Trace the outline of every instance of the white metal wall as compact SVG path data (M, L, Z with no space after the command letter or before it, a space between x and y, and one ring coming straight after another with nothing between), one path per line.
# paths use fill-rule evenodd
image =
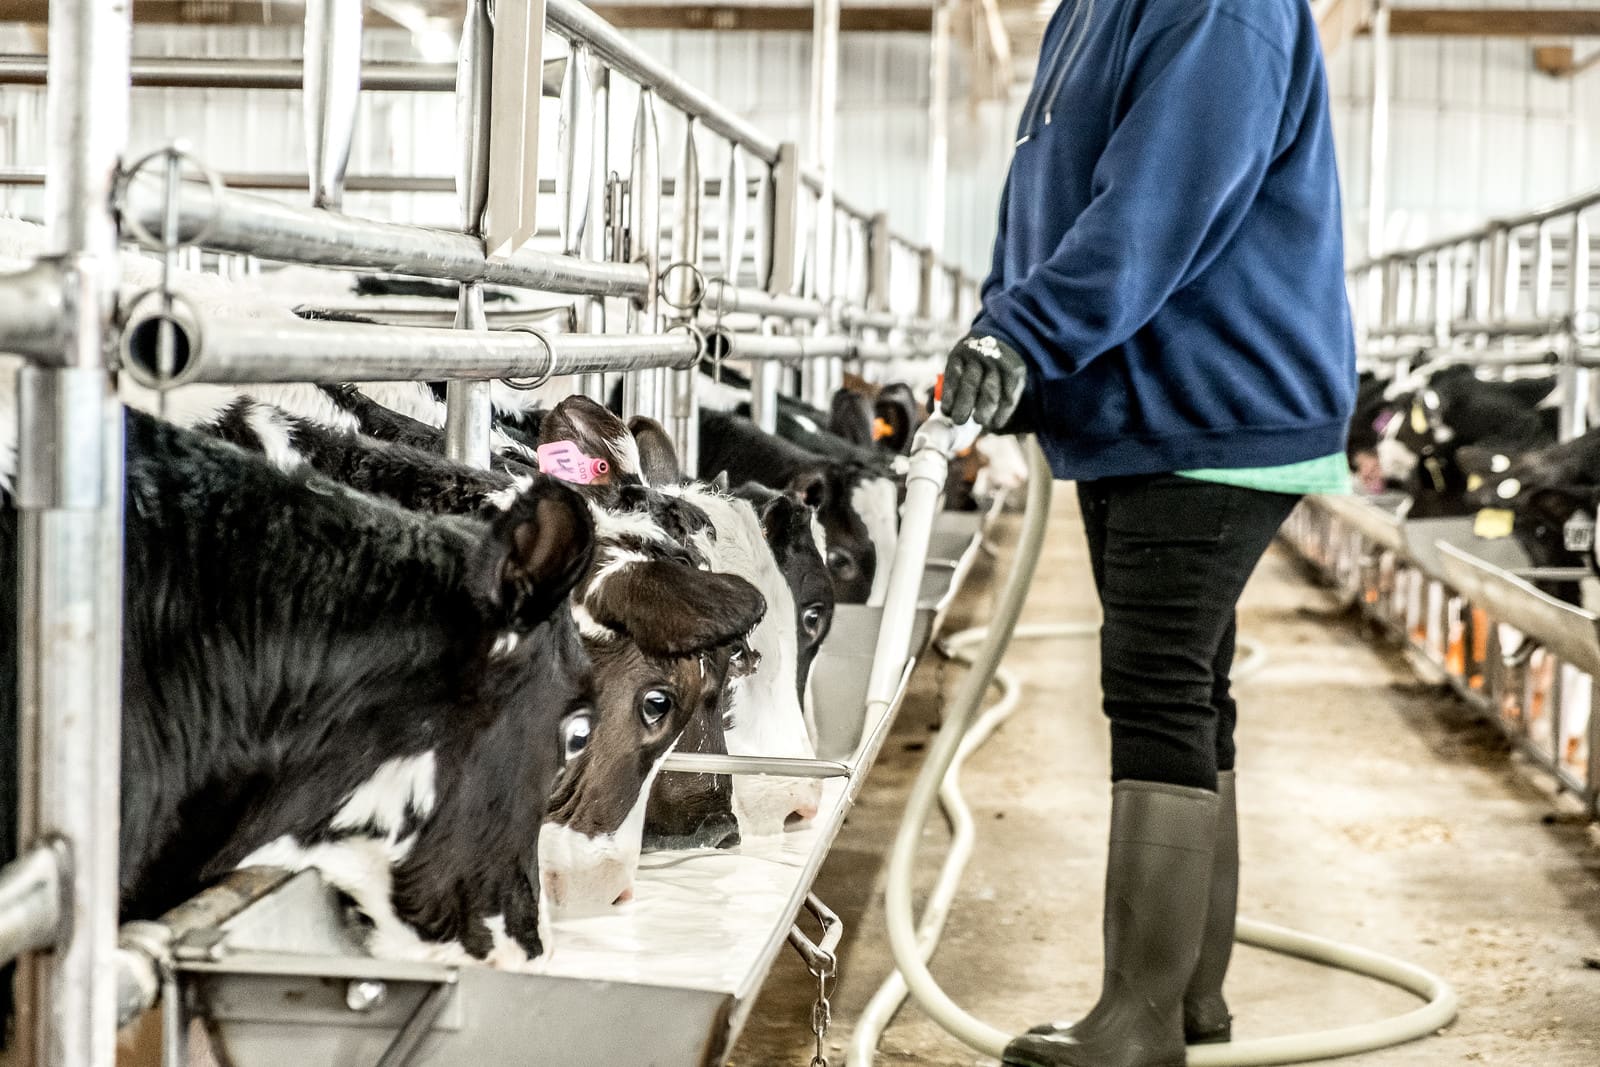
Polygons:
M925 238L930 43L927 35L847 33L841 36L835 180L839 194L860 208L887 210L893 229L910 236ZM807 151L811 35L798 32L751 32L639 31L630 35L669 66L776 137L795 141ZM954 74L944 255L976 274L987 270L995 227L998 200L1013 142L1016 117L1009 107L992 103L973 110L964 103L965 88L959 61Z
M1532 65L1532 42L1526 40L1404 37L1393 39L1391 129L1386 244L1391 250L1474 227L1490 216L1516 213L1600 185L1600 69L1562 80L1542 74ZM1346 230L1351 263L1365 257L1371 76L1371 42L1362 37L1341 49L1329 63L1334 122L1345 192ZM1497 0L1491 4L1450 0L1450 6L1529 6ZM1579 58L1600 46L1600 42L1580 41L1576 45ZM1542 0L1537 6L1593 6L1566 0Z

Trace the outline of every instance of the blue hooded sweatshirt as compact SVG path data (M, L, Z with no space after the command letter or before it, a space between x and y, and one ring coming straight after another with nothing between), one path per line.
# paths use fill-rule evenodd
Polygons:
M993 261L973 333L998 336L1031 364L1027 407L1056 477L1082 480L1203 468L1267 467L1311 460L1342 450L1356 391L1353 340L1345 287L1339 191L1324 68L1308 0L1064 0L1048 27L1003 197Z

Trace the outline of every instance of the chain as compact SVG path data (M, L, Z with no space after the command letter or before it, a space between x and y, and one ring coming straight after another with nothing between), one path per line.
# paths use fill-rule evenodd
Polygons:
M815 1038L816 1050L809 1067L829 1067L825 1044L831 1023L831 1005L828 995L828 982L836 973L836 958L830 953L821 950L819 964L807 967L818 982L817 996L812 1008L811 1028Z

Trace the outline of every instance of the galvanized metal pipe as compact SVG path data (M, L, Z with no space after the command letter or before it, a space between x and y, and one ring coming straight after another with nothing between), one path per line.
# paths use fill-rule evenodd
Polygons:
M474 331L302 320L287 316L282 320L248 319L194 313L180 304L174 317L180 358L174 378L163 382L156 371L156 312L137 313L122 334L122 364L135 379L150 387L186 385L199 382L226 383L312 382L522 378L659 368L686 368L698 355L698 343L686 334L614 335L559 334L542 338L524 331Z
M838 761L784 757L739 756L732 755L672 752L663 758L661 769L666 772L770 776L815 779L847 778L853 775L849 765Z
M52 361L61 359L63 345L62 319L66 308L63 291L64 277L54 262L45 260L17 272L0 275L0 351Z
M62 915L62 876L68 860L65 849L54 844L37 845L0 870L0 963L9 962L21 954L50 946L59 935Z
M730 154L728 171L720 192L723 210L721 231L722 251L722 280L725 285L737 288L743 262L748 220L749 188L746 176L743 151L737 143L729 143Z
M762 290L732 286L719 279L709 280L703 306L708 314L749 314L764 317L816 321L827 317L828 309L821 301L787 294L766 292Z
M659 135L654 112L654 93L646 87L640 91L634 123L629 189L629 258L645 268L648 282L643 293L634 301L631 334L654 334L660 331L659 297L660 219L660 156ZM641 415L662 422L666 420L665 382L655 369L631 374L624 382L623 408L625 416Z
M305 68L296 61L239 58L214 59L205 57L138 57L131 60L131 82L134 87L252 90L299 90L304 86ZM454 91L455 65L389 62L375 62L362 65L359 82L364 91L435 92ZM0 85L46 85L46 57L40 55L0 55Z
M854 354L856 342L848 337L838 336L783 336L715 331L707 336L707 352L714 358L760 361L784 361L799 362L805 360L831 358L849 358Z
M625 259L621 249L612 249L609 257L606 246L608 230L605 217L609 179L608 155L610 120L609 73L585 47L581 51L589 68L589 83L592 93L591 162L588 169L588 204L581 248L582 258L592 262ZM584 327L590 334L603 334L606 330L606 308L604 297L594 296L587 299L583 308ZM608 389L605 374L592 374L579 379L579 391L601 405L608 402ZM574 51L574 62L579 53Z
M679 177L676 186L677 220L673 257L680 266L673 279L674 301L679 309L690 309L693 301L705 295L697 291L702 252L701 243L702 191L695 119L691 116L686 123ZM665 374L668 393L669 432L683 472L691 478L699 470L697 380L697 371L692 368Z
M201 236L204 248L303 264L353 269L369 269L447 281L475 281L555 293L641 297L650 283L648 270L636 263L595 262L526 249L505 260L488 261L480 239L461 233L400 224L357 219L318 209L296 207L253 194L225 191L216 203L204 183L184 182L179 192L179 236L187 242ZM143 174L125 185L124 209L153 233L159 230L162 208L161 181Z
M356 125L361 88L362 0L305 0L303 47L304 61L303 115L312 206L337 209L342 203L343 185Z
M465 13L459 54L456 97L457 130L461 153L458 158L457 191L462 232L481 239L489 193L490 169L490 117L493 69L494 29L489 12L489 0L469 0ZM449 458L469 466L487 470L490 463L493 414L490 384L486 381L450 381L446 388L445 452ZM475 280L460 283L455 330L486 331L482 283Z
M19 678L0 682L19 685L19 840L25 848L48 838L62 841L69 854L62 895L64 935L51 951L23 960L17 988L17 1044L36 1067L111 1067L116 1057L115 981L121 692L121 423L103 358L118 284L117 230L111 207L113 177L127 142L130 11L124 0L82 0L54 6L48 26L46 221L50 252L61 255L63 312L57 367L25 367L19 375L18 495L20 544Z

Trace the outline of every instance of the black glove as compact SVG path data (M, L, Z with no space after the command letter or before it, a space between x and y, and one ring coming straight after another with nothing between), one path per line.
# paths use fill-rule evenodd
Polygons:
M1028 379L1028 367L1022 356L1005 343L991 336L969 335L955 345L948 355L944 373L941 405L944 413L958 424L971 418L986 429L998 432L1006 428L1011 421L1022 399Z

